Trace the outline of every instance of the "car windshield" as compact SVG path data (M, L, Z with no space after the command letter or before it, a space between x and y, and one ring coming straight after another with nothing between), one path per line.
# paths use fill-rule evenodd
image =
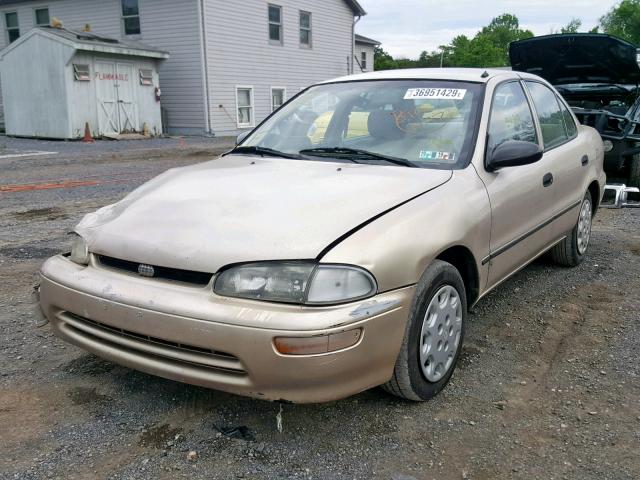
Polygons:
M282 107L243 141L237 151L273 154L279 152L300 158L313 159L330 158L364 163L391 164L415 167L449 169L463 168L468 164L471 155L483 85L478 83L428 80L389 80L385 81L359 81L318 85L310 88Z

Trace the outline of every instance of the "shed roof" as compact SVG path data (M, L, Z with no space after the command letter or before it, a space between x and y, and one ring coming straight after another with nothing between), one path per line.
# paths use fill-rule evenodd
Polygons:
M377 46L381 44L381 42L359 34L355 34L355 43L358 44L368 44L370 45Z
M26 34L7 46L4 50L0 51L0 58L35 35L43 36L66 44L77 50L95 52L165 59L169 57L169 53L151 46L138 42L128 40L124 41L100 35L90 32L77 31L63 28L47 27L35 27Z

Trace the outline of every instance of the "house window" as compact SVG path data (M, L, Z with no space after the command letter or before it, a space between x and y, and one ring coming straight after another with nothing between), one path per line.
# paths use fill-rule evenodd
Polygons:
M250 127L254 126L253 97L253 87L236 87L236 94L237 116L237 127L242 128Z
M16 40L20 37L20 32L19 28L17 12L9 12L5 14L5 22L8 38L9 44Z
M140 80L140 84L145 86L149 86L153 85L153 70L151 69L140 69L139 72Z
M311 47L312 42L311 19L311 13L308 12L300 11L300 45L306 47Z
M139 12L138 0L121 0L122 10L123 27L125 35L138 35L141 33Z
M74 75L75 81L90 81L90 70L89 65L85 64L73 64Z
M284 103L286 95L286 89L283 87L271 87L271 98L272 112L281 107Z
M35 22L36 26L49 26L50 24L49 8L38 8L34 10L35 14Z
M366 51L362 51L361 54L361 68L363 71L367 69L367 56Z
M282 30L282 7L275 5L270 4L268 7L269 29L269 39L271 43L282 44L282 37L283 39Z

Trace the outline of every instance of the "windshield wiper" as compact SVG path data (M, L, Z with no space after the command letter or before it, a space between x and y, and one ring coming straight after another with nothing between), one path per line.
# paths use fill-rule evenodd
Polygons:
M290 159L301 159L305 158L302 155L284 152L274 149L266 147L254 146L239 146L230 151L229 154L255 154L263 156L269 156L285 158Z
M360 160L364 161L369 160L380 160L397 165L415 168L419 168L417 165L407 159L395 157L359 149L344 147L326 147L322 148L314 148L301 150L299 153L304 155L319 156L327 156L356 161Z

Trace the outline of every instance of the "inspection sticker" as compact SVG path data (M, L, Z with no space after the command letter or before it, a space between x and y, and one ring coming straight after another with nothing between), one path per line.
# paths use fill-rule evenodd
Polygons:
M466 89L438 88L412 88L407 90L404 99L441 99L462 100L464 97L467 91Z
M419 153L419 159L422 160L448 161L453 162L455 158L455 153L434 151L421 150Z

